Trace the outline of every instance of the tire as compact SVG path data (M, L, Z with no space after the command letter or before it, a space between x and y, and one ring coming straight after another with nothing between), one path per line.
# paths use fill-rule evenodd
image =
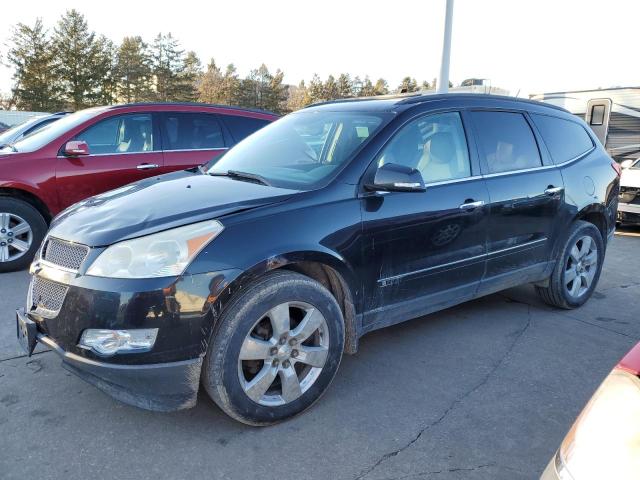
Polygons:
M9 272L26 268L31 262L47 231L47 225L43 217L38 210L28 203L14 198L0 196L0 272ZM19 245L23 249L18 249L15 245ZM29 229L25 232L25 228Z
M303 412L315 403L329 386L340 364L344 346L344 321L339 305L331 293L320 283L306 276L288 271L274 271L260 278L231 300L223 312L208 347L203 366L202 382L210 397L229 416L247 425L264 426L277 423ZM294 388L297 380L300 389Z
M598 282L601 272L605 254L604 242L601 233L593 224L583 221L577 221L572 224L567 238L558 256L554 269L546 287L536 286L536 290L544 302L555 307L566 309L573 309L581 306L590 298ZM588 247L592 249L583 252ZM571 279L575 272L576 277ZM594 251L596 256L591 256Z

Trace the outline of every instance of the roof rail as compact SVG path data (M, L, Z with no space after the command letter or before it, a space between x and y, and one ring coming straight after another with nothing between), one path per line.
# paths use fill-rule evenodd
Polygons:
M249 112L266 114L276 116L281 116L278 114L271 111L230 105L214 104L198 102L136 102L134 103L118 104L105 106L108 108L121 108L141 106L181 106L210 107Z

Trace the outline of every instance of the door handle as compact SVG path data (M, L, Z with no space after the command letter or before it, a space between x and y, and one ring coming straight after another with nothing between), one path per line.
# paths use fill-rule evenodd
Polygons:
M558 187L550 186L543 192L546 194L550 196L552 196L561 192L564 190L564 187Z
M139 170L146 170L158 168L160 166L157 164L144 163L139 165L136 168Z
M477 208L481 207L485 205L485 201L479 200L481 201L472 201L466 202L460 205L459 208L464 211L471 211Z

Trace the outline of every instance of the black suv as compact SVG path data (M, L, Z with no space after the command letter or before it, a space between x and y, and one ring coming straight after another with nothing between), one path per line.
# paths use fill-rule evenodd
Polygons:
M577 308L590 297L598 281L608 242L613 234L620 172L584 122L558 107L506 97L455 94L409 96L324 103L292 114L246 138L213 164L140 181L81 202L61 213L54 221L30 270L33 276L26 307L17 312L19 339L30 353L38 341L61 354L64 366L119 400L148 409L169 410L194 406L200 383L218 405L235 419L253 425L272 424L305 410L328 388L344 352L355 353L362 334L520 284L533 283L545 301L560 308Z

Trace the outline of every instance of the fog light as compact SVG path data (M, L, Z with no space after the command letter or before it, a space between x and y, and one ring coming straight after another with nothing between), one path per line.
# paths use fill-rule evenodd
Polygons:
M82 334L78 345L80 348L89 349L102 356L109 356L119 353L138 353L148 351L153 347L157 336L158 328L151 329L114 330L98 329L86 329Z

